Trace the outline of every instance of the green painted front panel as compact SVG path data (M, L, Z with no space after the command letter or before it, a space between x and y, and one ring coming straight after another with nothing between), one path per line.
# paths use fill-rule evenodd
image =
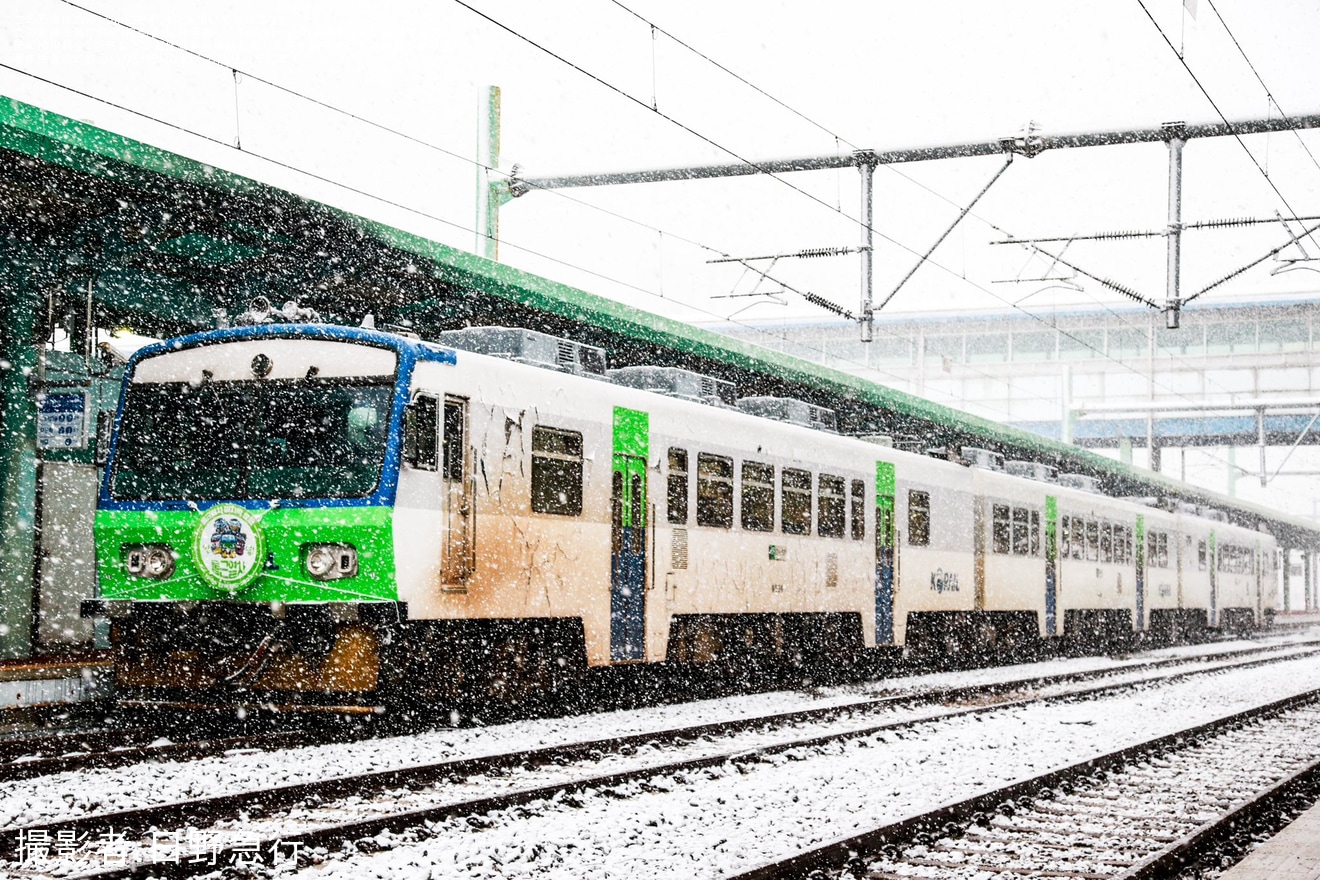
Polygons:
M234 594L213 588L203 580L192 561L190 549L201 515L192 511L98 511L94 520L100 598L108 599L169 600L208 600L232 598L243 601L317 602L367 600L398 600L392 530L393 508L369 505L363 507L295 508L269 510L260 517L260 526L276 569L264 570L252 584ZM351 543L359 552L359 576L324 582L312 580L303 567L302 546L309 543ZM168 544L177 554L175 575L163 581L129 575L122 549L125 544L162 544Z

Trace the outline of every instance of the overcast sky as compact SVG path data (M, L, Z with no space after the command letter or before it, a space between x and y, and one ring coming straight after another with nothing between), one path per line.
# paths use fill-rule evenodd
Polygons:
M0 93L228 168L463 248L473 250L480 96L491 83L503 88L502 172L517 161L528 175L663 167L986 140L1013 133L1031 119L1046 133L1145 128L1173 119L1196 122L1316 113L1320 4L1303 0L1198 0L1194 18L1179 0L822 3L625 0L435 2L171 3L158 0L31 0L0 5ZM797 296L743 297L780 288L735 265L709 265L717 255L750 256L859 243L859 174L846 171L534 193L503 208L502 260L681 320L829 318ZM1084 278L1081 291L1008 279L1038 277L1049 267L1018 247L990 246L1000 235L986 220L1019 237L1160 229L1166 220L1167 152L1162 144L1054 152L1016 161L885 311L1022 308L1040 314L1065 304L1125 306L1130 302ZM1267 179L1236 140L1194 141L1186 150L1184 221L1290 213L1270 181L1298 216L1320 213L1320 135L1283 133L1244 139ZM876 172L876 299L883 299L1004 161L989 157L885 167ZM1188 233L1184 255L1184 292L1192 292L1287 240L1278 224L1240 230ZM1076 242L1066 252L1078 265L1164 300L1165 241L1157 238L1124 242ZM777 262L774 278L856 310L860 273L854 256ZM1272 276L1272 261L1205 297L1217 301L1312 292L1320 276L1304 269ZM337 110L394 128L416 141L382 132ZM1219 108L1213 107L1180 62L1176 48Z

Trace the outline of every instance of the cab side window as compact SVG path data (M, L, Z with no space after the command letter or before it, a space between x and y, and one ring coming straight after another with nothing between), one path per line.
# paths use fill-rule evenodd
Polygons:
M404 460L413 467L420 470L436 470L439 464L438 455L438 427L439 410L437 398L426 395L418 395L406 410L404 446Z

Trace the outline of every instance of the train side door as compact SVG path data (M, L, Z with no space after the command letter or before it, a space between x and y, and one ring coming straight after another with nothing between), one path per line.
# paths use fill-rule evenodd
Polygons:
M1211 627L1217 626L1217 594L1218 586L1217 545L1215 531L1210 531L1208 543L1209 555L1208 559L1210 580L1209 603L1209 614L1207 625Z
M895 471L893 463L877 462L876 524L875 543L875 621L877 646L893 644L894 639L895 545L894 513Z
M471 456L469 442L468 399L447 396L444 401L442 447L443 502L445 534L442 563L442 584L465 587L473 571L475 518Z
M647 413L615 407L614 418L611 494L611 584L610 607L610 655L612 661L636 661L645 659L645 585L647 558L647 462L649 431L649 417Z
M1255 607L1256 612L1255 619L1257 625L1263 625L1263 587L1265 572L1265 557L1261 550L1261 543L1257 541L1255 547L1254 559Z
M1141 630L1145 629L1145 585L1146 581L1145 524L1143 515L1136 516L1135 545L1136 554L1135 562L1136 629Z
M1047 495L1045 501L1045 631L1047 636L1057 635L1058 548L1058 510L1057 497Z

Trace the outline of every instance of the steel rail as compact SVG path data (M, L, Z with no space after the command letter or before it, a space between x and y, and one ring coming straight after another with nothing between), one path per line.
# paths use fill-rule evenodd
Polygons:
M144 744L102 745L101 750L82 753L69 753L26 760L20 758L0 765L0 781L14 781L73 770L102 769L149 761L193 759L217 755L237 749L272 750L310 745L327 740L302 731L277 731L249 736L212 736L159 745Z
M140 762L206 757L245 747L263 750L300 747L346 741L343 737L316 735L304 730L275 731L247 736L227 736L220 732L154 746L151 742L171 733L163 729L136 728L128 730L63 731L47 736L0 740L0 782L83 769L106 769ZM961 688L919 688L813 710L819 718L880 706L887 702L948 701L989 692L1073 681L1083 681L1110 675L1287 651L1320 643L1320 639L1262 646L1238 651L1185 655L1108 668L1030 677ZM758 716L772 723L782 716ZM797 717L809 717L796 713L783 713Z
M867 859L881 854L884 850L904 846L930 835L946 836L949 828L965 828L999 812L1032 802L1056 788L1073 786L1078 780L1112 771L1159 754L1178 750L1255 721L1266 720L1293 709L1320 702L1320 689L1316 689L1099 756L909 818L888 824L728 877L724 880L783 880L806 877L814 872L838 871L846 867L860 868ZM1213 836L1212 826L1223 820L1222 816L1161 853L1160 858L1184 859L1198 841ZM1126 880L1146 880L1165 875L1156 869L1153 865L1139 864L1140 874L1122 875Z
M430 765L377 772L51 822L33 823L0 840L0 856L13 860L19 831L43 830L52 840L62 835L95 840L95 832L111 828L126 839L143 840L150 831L184 824L193 827L235 818L254 808L265 814L305 803L323 804L351 796L363 796L519 769L593 760L637 746L659 743L677 745L712 735L737 733L761 727L818 718L840 710L832 707L569 744L485 757L457 759ZM1043 703L1061 702L1232 669L1241 669L1320 653L1320 648L1281 657L1268 657L1132 681L1113 683L1043 697L1035 696L976 705L922 717L782 741L771 744L547 784L464 801L443 803L296 832L301 847L337 850L346 844L387 831L396 834L449 818L471 816L596 789L609 789L655 777L722 766L755 763L769 756L799 749L818 749L830 744L916 726ZM140 877L184 876L215 871L218 865L253 857L252 841L247 846L216 848L218 862L146 861L93 873L100 880ZM953 688L940 694L948 702L986 695L1004 685ZM289 839L288 835L255 842L257 860L274 865L277 847ZM875 709L910 700L901 696L875 701Z

